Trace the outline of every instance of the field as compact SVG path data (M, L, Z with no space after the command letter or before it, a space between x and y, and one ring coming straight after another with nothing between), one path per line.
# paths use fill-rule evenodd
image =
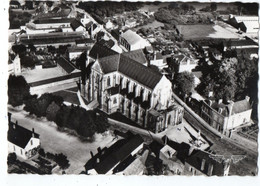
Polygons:
M212 39L210 38L219 39L235 39L240 38L236 34L218 25L178 25L177 27L180 32L183 36L185 40L193 40Z

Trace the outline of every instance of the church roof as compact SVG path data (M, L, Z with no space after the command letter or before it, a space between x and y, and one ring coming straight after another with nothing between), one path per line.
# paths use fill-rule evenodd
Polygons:
M116 54L116 55L105 57L98 60L99 63L102 70L105 74L112 72L117 71L134 80L135 80L141 84L150 88L153 89L161 79L162 78L162 74L158 72L154 71L150 68L145 66L134 60L128 57L127 57L123 54Z

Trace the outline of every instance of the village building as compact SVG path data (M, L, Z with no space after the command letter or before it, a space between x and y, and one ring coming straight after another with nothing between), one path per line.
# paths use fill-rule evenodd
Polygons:
M250 98L247 95L244 100L236 101L237 102L230 101L230 103L229 104L225 104L221 101L223 100L215 101L212 100L202 101L201 110L201 116L209 125L225 135L231 135L231 130L235 128L245 124L249 124L252 122L251 119L252 108L249 101Z
M15 123L11 121L11 113L8 113L8 121L9 125L8 136L8 152L10 153L14 153L19 157L25 159L31 158L32 157L36 155L40 146L40 141L39 134L35 133L34 129L31 131L19 125L18 126L18 122Z
M152 56L151 54L150 64L153 65L157 66L159 69L167 68L168 66L166 62L166 60L164 60L162 54L160 52L156 52L156 50L153 54Z
M110 175L114 174L131 175L142 174L144 168L144 165L141 160L137 155L138 152L143 149L144 140L138 135L132 135L125 139L121 139L114 143L112 146L103 148L103 149L98 148L98 152L95 156L91 151L92 158L85 164L86 173L91 175L102 174ZM138 168L135 170L132 168Z
M88 51L86 50L90 48L86 46L70 46L72 47L68 47L67 49L69 61L75 60L75 59L79 57L82 53Z
M144 39L135 32L134 32L131 30L127 30L127 31L121 34L119 40L120 45L124 47L126 50L130 51L134 50L143 49L148 46L152 46L151 45L148 41Z
M8 73L11 74L19 75L21 72L21 64L19 55L16 55L14 59L12 60L9 59L8 64Z
M86 31L86 29L83 24L79 21L75 19L71 21L70 25L73 30L74 31L78 32L82 32Z
M127 19L125 22L125 26L129 28L133 28L133 27L137 26L137 23L135 19L131 18L132 19Z
M230 162L222 160L224 162L217 161L215 157L214 159L214 155L212 155L207 152L199 150L193 150L189 155L189 156L185 161L184 175L195 175L214 176L228 176L230 167Z
M175 55L171 57L174 59L174 60L176 67L177 65L178 73L180 73L185 71L192 72L192 70L196 68L197 64L197 60L195 60L186 56L186 55L181 54L179 55Z
M172 84L165 76L154 70L149 67L147 67L124 54L116 54L96 59L91 69L91 74L85 85L83 83L81 92L86 99L90 102L96 102L100 109L109 114L119 112L137 123L141 126L149 129L154 132L159 132L165 129L170 125L175 125L182 122L183 112L183 108L175 103L172 98ZM91 50L89 56L93 55Z
M257 34L259 30L259 23L258 16L238 16L230 15L228 22L234 27L241 31L245 32L246 33L252 33Z
M114 25L111 21L112 20L108 20L105 24L105 28L108 30L113 29Z
M75 19L71 18L64 18L56 19L52 19L46 18L48 19L39 19L35 20L29 24L32 26L36 29L46 29L55 28L70 27L70 23Z

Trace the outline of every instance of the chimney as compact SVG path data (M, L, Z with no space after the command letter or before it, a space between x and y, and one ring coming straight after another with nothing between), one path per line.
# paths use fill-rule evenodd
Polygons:
M167 136L165 136L165 140L164 145L167 145Z
M17 120L16 123L13 123L13 129L16 129L16 127L18 124Z
M218 104L220 104L224 101L221 99L220 99L218 100Z
M250 101L250 97L248 95L247 97L246 95L245 100L249 102Z
M101 153L101 148L99 146L97 149L98 153Z
M90 151L91 157L92 159L94 157L93 153L94 152Z
M201 166L201 170L203 171L205 167L206 160L204 159L202 159Z
M219 107L218 111L221 115L223 109L221 107L220 109Z
M190 156L194 149L194 146L192 144L189 149L188 156Z
M232 114L233 106L234 106L234 102L232 101L230 101L229 106L230 104L229 111L229 116L233 115Z
M209 100L209 106L213 105L212 104L212 100Z
M209 164L208 169L208 176L212 176L213 170L213 165L211 164Z
M32 137L35 137L35 132L33 127L32 130Z
M157 52L155 50L154 55L154 60L156 60L156 54Z
M11 119L12 113L8 112L8 123L12 122L11 121Z

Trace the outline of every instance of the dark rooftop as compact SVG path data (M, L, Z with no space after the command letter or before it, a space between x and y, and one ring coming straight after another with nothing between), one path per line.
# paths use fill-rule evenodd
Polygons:
M25 148L28 143L32 137L33 133L33 132L21 126L20 126L16 123L14 123L10 121L9 124L8 137L8 141L22 148ZM38 134L34 132L34 136L35 138L39 138L39 134Z
M137 81L143 85L153 89L161 79L163 75L158 72L156 72L149 68L132 59L129 58L122 54L117 54L115 55L106 57L99 59L99 63L102 70L104 74L116 71L120 72L128 77Z
M81 26L84 27L81 22L76 19L73 19L70 24L70 25L74 31L79 27Z
M95 169L98 174L105 174L110 170L116 165L120 162L122 162L128 157L129 157L134 150L143 143L143 139L138 135L135 135L127 139L123 139L118 141L110 147L104 151L101 155L99 154L95 155L96 156L92 158L95 159L99 158L100 160L100 162L95 164L93 168Z
M33 23L38 24L45 24L60 23L70 23L75 19L73 18L63 18L59 19L38 19L33 22Z
M69 74L75 70L75 67L71 64L70 63L70 62L66 60L62 57L58 59L57 62L65 71Z
M209 176L211 176L208 172L209 166L212 165L213 167L212 177L214 175L219 176L223 176L224 174L224 166L223 164L218 162L209 156L211 155L203 151L198 150L194 150L190 156L186 160L187 163L203 173ZM201 165L203 158L205 161L205 166L203 170L201 170Z
M142 64L146 64L147 62L147 58L146 60L145 54L144 54L142 49L137 49L139 50L135 50L123 53L122 55L123 55L138 62Z
M102 58L107 56L111 56L116 54L118 53L104 46L99 44L100 43L95 43L91 50L90 51L89 56L93 58L94 59L96 59L98 55L98 58Z

